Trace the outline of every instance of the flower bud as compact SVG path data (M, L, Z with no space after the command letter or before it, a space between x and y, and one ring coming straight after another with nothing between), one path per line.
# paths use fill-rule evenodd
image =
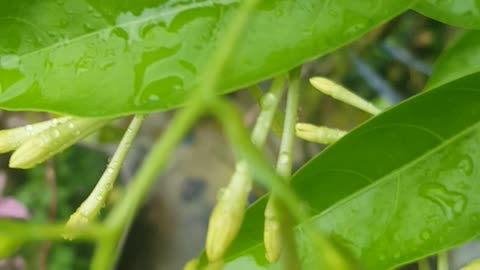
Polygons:
M72 119L69 117L61 117L38 123L21 127L3 130L0 131L0 153L4 153L12 151L18 148L22 144L29 139L41 132L45 130L66 122Z
M265 210L264 238L264 242L266 253L265 255L267 260L271 263L277 262L280 257L282 250L282 245L281 224L277 212L275 205L275 199L270 197Z
M310 83L318 90L325 94L345 103L355 107L369 113L373 115L379 114L382 111L369 102L340 85L328 79L320 77L315 77L310 79Z
M462 268L461 270L480 270L480 259L478 259L472 262L468 265Z
M235 238L242 224L247 203L248 195L251 189L251 179L249 175L246 163L244 161L240 161L237 165L234 173L228 187L224 191L220 193L219 200L213 211L209 222L209 226L207 234L206 249L207 256L212 262L220 259L224 254L231 243Z
M296 135L301 138L308 141L323 144L330 144L334 143L340 139L348 133L338 129L334 129L326 127L321 127L305 123L296 123Z
M74 118L71 120L60 124L56 126L45 129L27 140L15 151L11 157L9 164L10 168L19 168L26 169L31 168L45 161L51 157L67 148L85 137L110 121L109 119L94 119Z

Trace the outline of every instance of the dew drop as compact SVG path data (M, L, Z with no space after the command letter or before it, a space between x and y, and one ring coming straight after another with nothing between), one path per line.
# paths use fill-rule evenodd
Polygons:
M332 9L330 9L329 11L328 9L328 14L333 17L337 17L338 16L338 12L336 10Z
M424 241L426 241L430 239L431 238L431 234L432 234L430 230L429 229L426 229L422 230L422 231L420 235L420 238Z
M4 69L9 70L18 69L18 68L20 65L20 57L16 55L5 55L0 57L0 67Z
M75 124L73 123L68 123L68 125L67 125L70 129L74 129L75 128Z
M95 29L95 28L92 24L88 23L84 23L83 26L84 31L87 33L93 32Z
M58 129L54 129L52 132L53 136L56 138L60 137L60 131Z
M155 101L153 102L158 101L160 100L160 99L158 95L152 94L147 98L151 101Z
M104 185L104 189L107 191L111 190L112 186L112 184L110 183L108 183Z
M26 125L25 128L26 131L31 133L33 130L33 126L31 125Z
M439 206L449 220L463 213L467 203L466 197L462 194L458 192L450 191L444 186L438 183L427 183L421 187L419 192L421 196Z
M109 62L105 62L103 63L99 66L101 70L105 71L114 66L114 62L108 61Z
M464 155L463 157L458 164L458 168L467 176L471 176L473 174L474 168L474 163L472 158L468 155Z
M83 57L83 58L79 60L75 66L75 69L76 75L79 75L83 73L87 72L93 67L94 63L94 61L92 57Z

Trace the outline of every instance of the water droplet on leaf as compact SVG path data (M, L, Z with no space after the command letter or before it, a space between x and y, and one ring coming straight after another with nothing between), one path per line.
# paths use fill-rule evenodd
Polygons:
M428 183L423 185L420 189L420 195L440 207L448 219L452 219L456 216L462 214L467 204L467 200L465 196L459 192L449 191L446 187L441 184L437 183Z

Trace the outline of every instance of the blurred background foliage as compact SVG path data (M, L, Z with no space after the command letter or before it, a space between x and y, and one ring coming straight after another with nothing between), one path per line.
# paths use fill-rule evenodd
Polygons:
M305 64L303 69L304 87L301 105L300 121L350 130L370 117L362 112L320 94L307 83L308 78L317 75L331 78L384 108L420 92L424 86L431 71L431 66L445 47L460 34L459 30L428 19L414 12L408 12L376 29L354 43L322 58ZM123 270L158 269L180 269L186 261L199 254L203 248L209 214L214 204L217 190L226 184L233 168L233 157L218 125L209 119L204 119L196 127L172 156L169 170L163 175L131 227L130 233L125 237L124 246L118 268ZM31 213L31 221L41 223L66 220L87 196L99 178L125 129L128 121L118 120L77 146L70 148L47 163L28 171L14 170L7 168L8 155L3 155L0 160L1 168L8 174L8 184L4 195L13 196L23 203ZM66 270L87 269L92 255L93 245L85 243L38 243L20 249L17 255L23 257L28 269ZM111 199L113 203L123 192L122 187L127 183L155 139L168 125L170 113L152 114L147 120L130 154L121 174L120 185L112 192ZM0 116L0 126L4 129L46 119L46 114L2 112ZM246 90L230 95L243 111L246 125L252 125L259 108ZM297 168L322 150L323 146L298 141L296 160ZM272 154L279 141L272 135L269 144ZM251 202L265 191L257 187L251 197ZM263 87L268 86L269 81L259 84ZM7 265L0 269L15 269ZM454 264L458 256L452 259ZM416 269L415 265L407 269Z

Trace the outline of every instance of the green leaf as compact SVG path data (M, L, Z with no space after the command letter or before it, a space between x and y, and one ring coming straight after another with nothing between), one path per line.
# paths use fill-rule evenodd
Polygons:
M447 0L449 1L441 0L419 0L415 6L414 10L426 16L444 23L468 29L480 29L480 0Z
M434 66L433 72L426 86L427 89L432 89L460 78L475 73L480 72L480 31L468 31L462 36L439 57Z
M348 249L368 269L390 269L462 243L477 236L480 219L480 172L479 168L480 160L480 74L474 74L415 97L377 116L355 130L317 156L297 172L292 179L292 186L299 196L308 203L314 213L309 222ZM226 269L277 269L278 265L268 265L264 258L263 235L263 215L265 198L248 209L242 230L225 256ZM300 225L296 233L300 246L300 256L306 264L316 255L309 250ZM204 256L201 263L206 264Z
M198 84L205 66L216 47L217 41L222 39L232 15L238 8L238 0L211 0L189 1L182 0L160 1L148 0L132 1L105 0L101 1L85 0L2 1L0 5L0 108L12 110L38 110L86 116L112 116L141 112L165 110L184 104ZM221 92L231 91L286 71L306 61L322 55L354 40L373 28L408 9L413 0L383 1L361 1L278 0L261 2L249 20L247 30L228 65L220 84Z

